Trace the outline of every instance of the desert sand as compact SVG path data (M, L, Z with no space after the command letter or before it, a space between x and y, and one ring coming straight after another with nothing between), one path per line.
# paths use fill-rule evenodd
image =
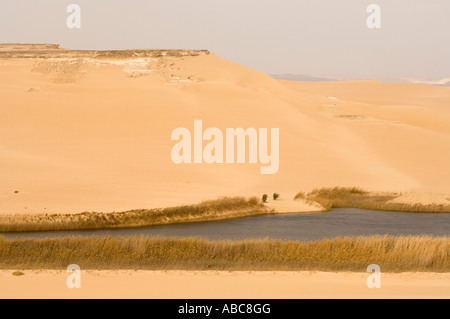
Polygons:
M358 186L372 191L403 192L396 202L450 204L450 87L415 84L393 84L374 81L312 83L280 81L205 51L175 50L107 52L59 50L57 46L0 45L0 214L29 213L76 213L84 211L108 212L189 204L224 196L249 196L278 193L282 195L277 202L269 200L268 206L282 213L321 211L320 207L292 199L298 191L307 192L317 187ZM365 273L135 271L87 271L82 273L82 289L69 290L66 286L67 273L60 271L26 271L23 277L12 276L12 271L1 270L0 275L0 298L337 298L450 298L450 275L431 273L382 274L382 289L367 289ZM205 164L175 165L171 159L171 131L179 127L193 128L194 120L202 120L205 127L229 128L280 128L280 169L276 175L260 175L260 164Z
M373 81L316 83L277 81L266 75L218 57L205 51L185 51L181 54L161 51L160 56L111 53L100 57L91 52L57 51L56 47L34 47L51 53L39 53L26 46L18 47L11 54L12 46L2 45L0 57L0 164L2 171L0 182L0 213L75 213L83 211L121 211L130 209L163 207L193 203L222 196L251 196L277 192L285 202L274 205L284 212L318 210L305 204L291 201L296 192L310 190L316 187L358 186L375 191L399 191L423 195L405 197L430 202L428 194L439 202L449 202L450 156L450 88L415 84L390 84ZM206 127L280 128L280 169L276 175L260 175L259 164L174 164L170 159L172 130L178 127L192 128L194 119L201 119Z
M285 272L238 272L172 271L91 271L81 272L81 289L67 289L66 280L70 274L60 271L24 271L25 275L20 277L13 276L11 271L2 270L0 274L0 298L156 298L160 299L171 298L187 299L210 298L228 298L273 299L286 298L290 299L309 298L450 298L450 274L430 273L417 273L381 274L381 289L369 289L366 284L368 273Z

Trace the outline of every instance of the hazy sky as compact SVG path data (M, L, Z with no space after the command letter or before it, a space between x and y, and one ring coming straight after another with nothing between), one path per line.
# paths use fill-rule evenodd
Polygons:
M181 48L208 49L219 56L269 74L292 73L319 76L362 79L385 79L409 77L433 80L450 76L450 0L229 0L225 1L207 0L0 0L0 43L57 43L66 48L81 49ZM66 27L66 7L72 3L80 4L82 11L82 28L74 31ZM382 29L369 29L366 25L367 14L366 9L370 3L380 4L382 11Z

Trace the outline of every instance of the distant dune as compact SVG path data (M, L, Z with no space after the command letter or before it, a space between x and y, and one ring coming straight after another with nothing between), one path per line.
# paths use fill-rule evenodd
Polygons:
M376 80L374 79L363 79L341 78L323 77L319 77L301 74L296 74L287 73L283 74L270 74L271 77L278 80L296 81L307 82L328 82L337 81ZM434 80L430 80L415 78L409 78L387 77L383 77L383 78L376 79L382 82L393 83L406 83L421 84L441 86L450 86L450 78L445 78Z
M449 77L438 80L427 80L419 79L407 78L406 80L411 83L424 84L432 85L445 86L450 86L450 77Z
M337 79L333 79L318 77L316 77L308 75L297 74L293 74L287 73L289 74L277 74L269 75L273 78L279 80L299 81L312 82L337 81Z
M415 84L392 84L373 81L345 82L306 82L278 81L269 76L220 58L204 50L69 51L53 46L28 46L13 44L0 47L0 213L56 213L90 211L123 211L131 209L163 207L193 203L222 196L247 196L280 193L282 198L292 198L298 191L308 191L316 187L357 186L376 191L397 191L439 195L442 200L449 198L450 154L450 88ZM280 169L276 175L261 175L257 164L203 164L175 165L171 159L171 131L178 127L192 128L195 119L202 119L205 127L228 128L280 128Z

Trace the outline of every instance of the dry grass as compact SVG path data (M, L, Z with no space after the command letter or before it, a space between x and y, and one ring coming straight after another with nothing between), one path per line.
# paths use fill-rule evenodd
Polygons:
M0 232L62 231L63 230L81 230L104 229L130 228L179 223L187 223L223 220L228 219L263 215L269 213L260 200L254 197L248 199L240 197L224 198L216 200L206 201L196 205L182 206L170 208L145 210L135 210L124 212L105 213L87 212L79 214L66 214L0 215Z
M296 199L302 198L307 200L307 201L319 203L326 210L330 210L333 208L339 208L350 207L354 208L378 210L391 211L411 212L434 213L450 213L450 205L438 204L432 204L426 205L415 203L417 204L389 202L392 200L399 197L401 193L374 193L368 192L356 187L351 188L339 187L333 188L324 188L316 189L306 195L302 193L297 194Z
M231 241L210 241L194 238L179 239L171 238L156 238L141 236L139 237L79 237L48 239L32 239L6 240L0 236L0 269L64 269L71 264L77 264L83 269L136 269L159 270L171 269L184 270L308 270L331 271L349 271L364 272L367 266L374 263L380 265L382 271L389 272L419 271L424 272L450 272L450 237L396 237L384 236L336 238L310 242L261 240Z
M301 192L297 193L294 199L296 200L301 199L306 199L306 194L304 192Z

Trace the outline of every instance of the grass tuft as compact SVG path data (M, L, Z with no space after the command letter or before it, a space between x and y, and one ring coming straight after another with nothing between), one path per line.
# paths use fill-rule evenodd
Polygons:
M11 274L14 276L24 276L25 274L23 272L19 271L16 271Z

